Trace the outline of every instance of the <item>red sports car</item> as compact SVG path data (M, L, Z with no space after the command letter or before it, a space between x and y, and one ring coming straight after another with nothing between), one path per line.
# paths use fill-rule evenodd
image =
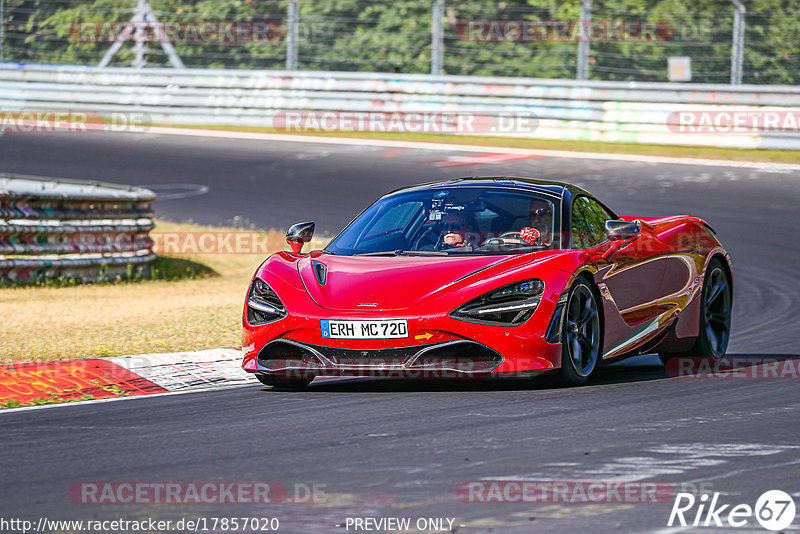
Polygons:
M557 374L565 384L584 385L600 363L645 353L659 353L663 359L682 354L715 359L724 357L730 332L733 275L729 256L705 221L691 216L643 217L618 215L585 190L569 184L525 178L501 177L456 179L404 188L383 196L354 219L325 249L302 254L301 250L313 235L314 223L296 224L286 234L294 252L279 252L269 257L257 270L247 294L243 316L244 370L254 373L263 384L279 387L304 387L317 376L341 375L433 378Z

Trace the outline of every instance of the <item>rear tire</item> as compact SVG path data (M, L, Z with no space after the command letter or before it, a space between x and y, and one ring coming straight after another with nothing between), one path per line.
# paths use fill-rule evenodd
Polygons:
M564 315L562 330L562 350L561 367L558 374L559 381L565 385L574 386L586 385L596 368L602 352L602 336L599 306L594 292L589 283L582 278L577 278L570 289Z
M730 334L732 302L731 286L727 272L719 258L714 258L709 263L704 276L699 324L699 334L693 347L689 351L674 353L660 353L659 356L664 364L675 357L697 357L716 361L722 359L726 352Z
M312 382L315 377L305 378L287 378L281 377L271 374L255 374L256 377L262 384L276 388L287 389L302 389Z

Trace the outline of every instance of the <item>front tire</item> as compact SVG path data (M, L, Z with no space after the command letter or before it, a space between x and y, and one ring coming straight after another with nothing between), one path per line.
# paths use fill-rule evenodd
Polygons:
M562 327L562 359L558 377L563 384L571 386L585 385L589 380L597 366L602 349L602 337L599 307L596 296L589 283L582 278L578 278L570 288Z
M260 373L255 375L256 377L262 384L276 388L287 389L301 389L305 387L313 381L314 377L298 378L286 378L271 374L266 374Z

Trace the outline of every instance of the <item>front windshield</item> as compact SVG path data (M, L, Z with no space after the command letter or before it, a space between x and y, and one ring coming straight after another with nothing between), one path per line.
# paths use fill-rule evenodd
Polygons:
M475 187L446 188L418 190L390 195L379 200L366 210L326 247L327 252L342 255L400 255L516 254L560 247L557 223L560 219L555 197L517 190Z

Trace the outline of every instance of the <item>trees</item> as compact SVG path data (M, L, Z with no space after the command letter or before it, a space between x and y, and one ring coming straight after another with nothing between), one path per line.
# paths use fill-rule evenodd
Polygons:
M298 61L299 69L423 73L431 71L431 0L299 0ZM694 82L726 83L729 79L733 8L728 0L593 0L592 21L646 21L659 23L658 39L643 42L603 39L590 42L590 79L615 80L666 81L668 56L691 56ZM557 21L577 21L580 13L580 0L477 0L458 2L447 0L444 26L445 74L575 78L577 42L573 39L518 40L506 38L477 39L463 31L468 22L536 23L545 25ZM36 63L96 64L111 44L81 40L75 26L86 21L127 21L132 16L138 0L6 0L5 60ZM161 22L244 21L270 21L270 39L241 42L179 42L174 45L187 67L284 69L287 0L149 0ZM748 0L744 78L745 83L800 83L800 42L795 38L800 28L800 8L791 0ZM147 66L167 66L166 58L156 42L147 45ZM129 65L133 58L131 46L124 46L113 62L117 66Z

